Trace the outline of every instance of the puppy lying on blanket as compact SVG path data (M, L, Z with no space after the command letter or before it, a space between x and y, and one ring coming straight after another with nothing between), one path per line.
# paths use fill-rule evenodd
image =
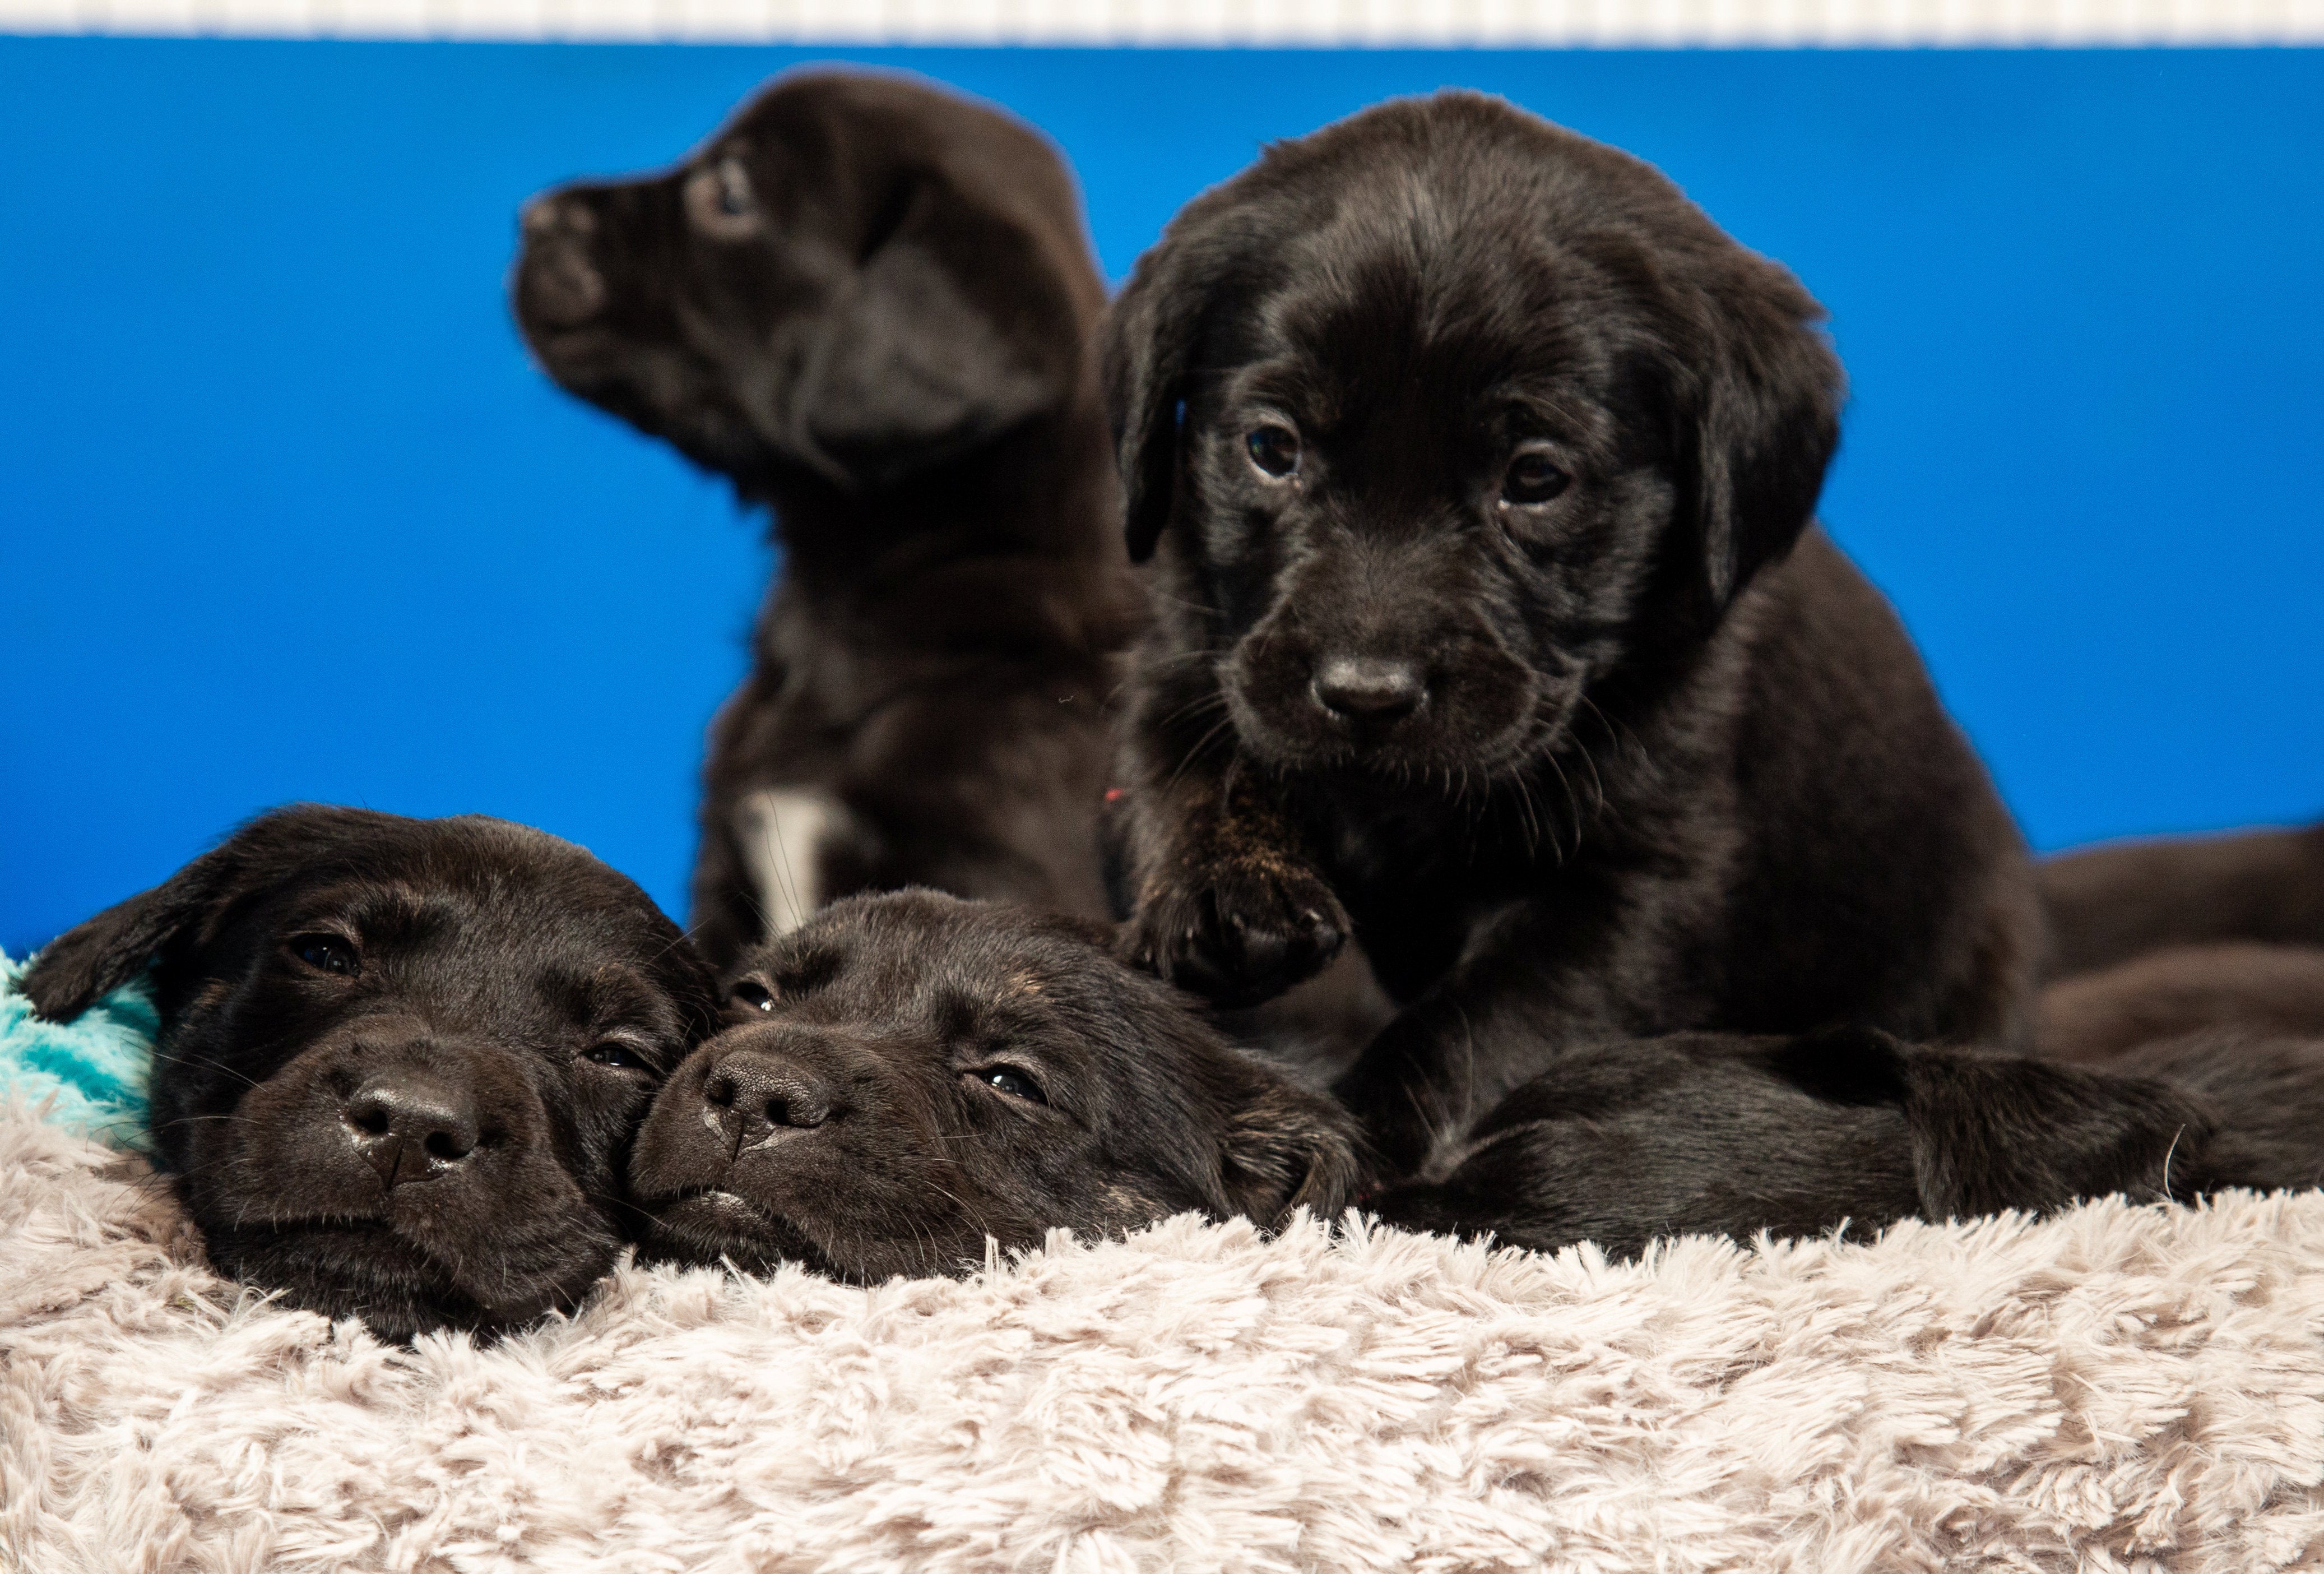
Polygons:
M752 672L719 714L711 736L690 931L717 966L838 894L919 883L1099 918L1107 914L1096 834L1109 759L1107 702L1144 612L1118 536L1111 454L1088 346L1104 301L1069 173L1038 134L995 110L895 76L819 73L788 78L754 98L683 164L649 179L562 187L530 205L513 284L517 318L541 363L563 386L669 442L774 514L784 564L758 622Z
M1449 94L1384 106L1268 152L1257 166L1190 204L1142 260L1108 319L1105 356L1133 558L1161 555L1158 631L1139 653L1123 787L1135 960L1221 1002L1259 998L1316 968L1352 936L1402 1011L1337 1087L1394 1166L1417 1165L1437 1131L1478 1118L1563 1044L1701 1027L1768 1032L1861 1021L1917 1039L2009 1042L2024 1029L2043 940L2030 869L2016 830L1885 602L1810 520L1837 434L1840 371L1815 327L1820 309L1787 273L1735 244L1650 167L1491 99Z
M2107 1062L2129 1049L2202 1031L2227 1029L2255 1036L2324 1037L2324 947L2242 942L2165 948L2124 962L2064 978L2043 988L2039 1001L2036 1042L2043 1055L2066 1061Z
M261 817L163 884L73 929L41 953L21 984L41 1015L66 1020L153 963L161 1025L151 1086L153 1146L221 1271L330 1316L355 1315L389 1338L448 1326L496 1332L573 1303L613 1262L621 1160L657 1081L715 1021L715 980L642 891L578 847L530 829L477 816L426 821L357 810L300 806Z
M1185 1209L1277 1222L1294 1206L1329 1215L1355 1194L1361 1159L1348 1116L1224 1042L1174 993L1111 958L1093 927L913 892L844 902L739 968L725 1030L696 1050L659 1094L631 1163L650 1255L755 1268L790 1259L853 1281L974 1267L989 1235L1009 1247L1034 1245L1050 1227L1116 1234ZM2221 1187L2313 1185L2324 1151L2324 1042L2185 1042L2132 1058L2136 1075L2103 1075L2035 1060L1910 1047L1877 1031L1779 1038L1695 1033L1579 1048L1443 1149L1425 1178L1366 1195L1362 1205L1392 1224L1550 1249L1588 1239L1623 1253L1673 1233L1804 1234L2015 1208L2039 1210L2110 1192L2185 1198Z
M2233 834L2135 839L2067 852L2043 860L2038 867L2040 890L2052 935L2047 976L2055 980L2109 968L2164 948L2236 943L2324 948L2324 823L2300 828L2245 831Z
M1588 1239L1616 1254L1634 1253L1656 1237L1681 1233L1814 1235L1842 1226L1867 1232L1910 1216L1941 1219L2013 1209L2043 1211L2097 1196L2188 1199L2226 1188L2306 1188L2324 1180L2324 1040L2254 1040L2218 1032L2144 1047L2111 1061L2107 1075L2037 1060L1910 1046L1873 1030L1846 1030L1779 1040L1692 1033L1580 1050L1439 1150L1420 1179L1389 1189L1367 1204L1393 1224L1547 1250Z
M1351 1121L1338 1106L1226 1042L1165 986L1110 958L1106 929L1008 906L917 892L844 900L771 947L749 955L733 976L726 1028L691 1054L658 1096L631 1160L633 1195L650 1213L644 1236L647 1255L754 1267L793 1259L852 1281L954 1271L982 1263L988 1235L1008 1248L1037 1245L1052 1227L1096 1235L1124 1232L1185 1210L1275 1223L1297 1206L1334 1216L1351 1193L1358 1169Z

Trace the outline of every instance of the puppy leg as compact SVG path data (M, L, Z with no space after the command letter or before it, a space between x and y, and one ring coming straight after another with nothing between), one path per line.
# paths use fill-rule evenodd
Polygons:
M1336 894L1315 871L1288 816L1248 772L1213 772L1197 760L1133 792L1123 820L1133 912L1124 932L1123 955L1131 964L1224 1006L1250 1005L1271 998L1320 972L1342 949L1352 926Z
M1605 983L1625 972L1621 958L1602 959L1602 965L1565 970L1545 968L1536 924L1512 921L1389 1023L1333 1087L1332 1092L1361 1122L1382 1177L1408 1177L1460 1143L1471 1126L1517 1086L1543 1073L1577 1045L1662 1030L1663 1023L1627 1023Z
M1556 1003L1532 990L1474 988L1472 979L1435 988L1390 1022L1332 1087L1332 1092L1362 1124L1367 1143L1382 1178L1413 1177L1435 1157L1456 1147L1469 1129L1530 1072L1538 1072L1565 1038Z

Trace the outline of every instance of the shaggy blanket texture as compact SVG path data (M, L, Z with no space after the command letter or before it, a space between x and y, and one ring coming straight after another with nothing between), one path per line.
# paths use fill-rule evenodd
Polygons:
M1050 1245L971 1277L848 1289L792 1270L768 1280L624 1268L578 1316L491 1350L449 1337L390 1349L354 1327L272 1307L209 1273L183 1218L139 1159L76 1137L21 1107L0 1111L0 1569L33 1574L120 1569L1468 1569L1898 1571L1939 1569L2259 1571L2317 1566L2324 1545L2324 1194L2229 1197L2200 1209L2098 1203L2053 1220L1899 1227L1871 1245L1674 1243L1642 1264L1497 1252L1376 1228L1299 1223L1278 1238L1183 1218L1122 1243Z

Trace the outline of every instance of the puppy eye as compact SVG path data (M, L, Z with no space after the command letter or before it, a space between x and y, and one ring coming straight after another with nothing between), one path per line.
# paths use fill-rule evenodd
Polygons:
M651 1070L651 1063L642 1052L633 1046L621 1042L610 1041L597 1044L586 1052L586 1058L596 1063L613 1069Z
M1563 493L1571 484L1571 477L1545 456L1538 453L1520 453L1512 460L1505 473L1499 499L1506 504L1528 505L1547 502Z
M688 218L698 229L723 239L738 239L755 234L760 227L760 212L749 172L739 158L728 156L695 170L684 185L684 202Z
M1276 479L1287 478L1297 472L1301 456L1301 444L1297 434L1286 426L1271 423L1256 428L1246 435L1246 447L1252 463L1264 475Z
M1028 1074L1014 1067L1000 1066L970 1073L973 1077L1005 1095L1044 1106L1048 1102L1038 1083Z
M299 961L319 971L337 976L351 977L358 972L359 965L355 948L337 936L306 935L294 937L287 944L287 948Z
M775 994L761 983L751 979L744 979L735 984L731 990L732 996L738 1001L761 1012L772 1012L775 1002Z
M715 205L720 212L730 217L739 218L751 213L756 205L748 172L739 160L730 157L720 161L715 168Z

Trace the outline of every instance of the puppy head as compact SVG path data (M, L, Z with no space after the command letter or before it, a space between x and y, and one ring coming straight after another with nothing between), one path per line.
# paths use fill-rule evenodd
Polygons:
M1117 1234L1188 1209L1277 1223L1296 1206L1335 1213L1353 1182L1356 1161L1347 1116L1222 1042L1160 984L1111 959L1103 931L1069 921L918 891L842 901L773 946L747 957L733 976L728 1027L691 1055L659 1095L632 1157L632 1192L652 1216L648 1249L679 1259L758 1266L788 1258L853 1281L959 1270L981 1263L988 1236L1010 1248L1037 1245L1049 1227Z
M429 822L362 810L303 806L263 816L160 886L93 918L42 951L23 982L37 1011L61 1020L155 962L162 1024L152 1084L153 1138L219 1269L331 1316L357 1315L392 1338L447 1326L496 1331L573 1302L610 1264L618 1243L610 1215L629 1138L657 1083L715 1016L715 983L641 890L577 847L530 829L475 816Z
M756 96L684 163L652 178L561 187L528 205L512 286L516 316L537 356L560 384L764 497L805 477L855 493L896 485L982 444L1071 394L1084 374L1084 344L1103 298L1080 225L1078 199L1058 158L1033 131L995 111L900 78L812 73L787 79Z
M1190 204L1141 262L1107 322L1103 359L1135 558L1167 540L1182 585L1180 641L1212 651L1230 708L1248 747L1280 766L1362 766L1405 775L1500 770L1556 746L1591 681L1641 647L1700 637L1760 567L1786 551L1808 522L1836 436L1840 369L1814 327L1821 310L1788 273L1734 243L1649 166L1491 99L1448 94L1379 106L1268 153L1250 170Z

